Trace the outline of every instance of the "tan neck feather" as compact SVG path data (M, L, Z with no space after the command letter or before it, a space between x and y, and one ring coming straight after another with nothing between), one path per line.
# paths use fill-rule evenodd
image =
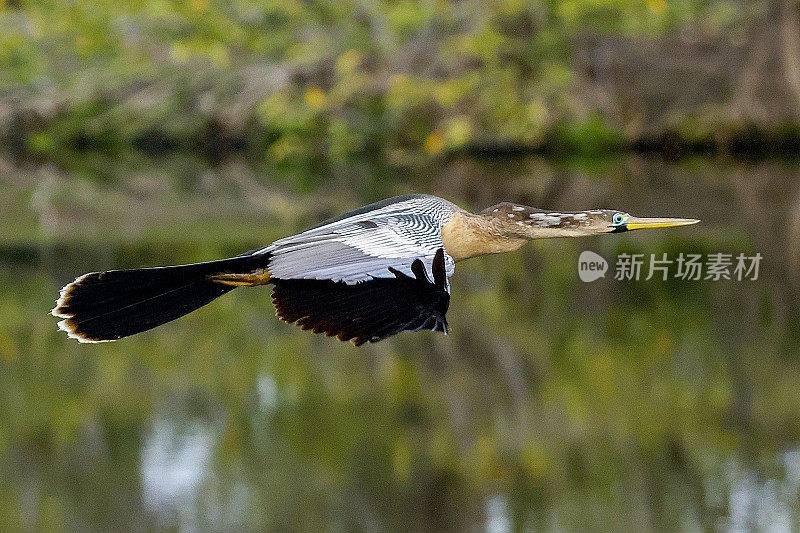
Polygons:
M457 261L482 255L496 253L512 251L521 247L529 239L521 235L509 235L495 218L482 215L476 215L466 212L456 212L452 217L442 228L442 240L446 252Z

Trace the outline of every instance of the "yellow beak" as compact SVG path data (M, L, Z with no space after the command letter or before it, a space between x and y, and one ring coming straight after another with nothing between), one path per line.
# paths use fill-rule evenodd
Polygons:
M624 224L628 230L671 227L689 225L698 223L701 220L695 219L673 218L649 218L629 217Z

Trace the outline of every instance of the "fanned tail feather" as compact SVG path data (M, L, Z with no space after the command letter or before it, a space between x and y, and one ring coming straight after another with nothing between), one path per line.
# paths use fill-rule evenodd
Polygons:
M246 255L212 262L173 266L99 272L85 274L63 288L52 314L63 319L59 323L59 328L81 342L103 342L112 341L150 329L178 318L203 306L241 284L253 284L254 274L267 282L269 274L263 274L269 256L264 255ZM238 275L249 282L233 283L228 280Z

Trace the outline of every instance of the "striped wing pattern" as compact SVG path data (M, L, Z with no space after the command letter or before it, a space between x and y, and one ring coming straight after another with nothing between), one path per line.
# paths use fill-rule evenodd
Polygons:
M430 275L433 256L442 247L441 228L453 213L452 204L438 198L419 195L398 201L372 210L360 210L354 214L277 241L254 254L267 253L271 255L269 270L274 279L313 279L341 281L351 284L382 277L389 278L394 277L389 268L393 268L411 276L411 264L420 258ZM453 274L455 264L451 257L445 253L445 266L448 276Z
M405 330L429 329L446 332L445 314L449 305L449 276L454 272L454 261L443 249L441 228L453 213L453 205L436 197L419 195L392 199L353 212L296 235L281 239L254 254L269 254L269 270L274 288L273 297L278 316L290 323L296 323L305 329L361 344L376 341Z

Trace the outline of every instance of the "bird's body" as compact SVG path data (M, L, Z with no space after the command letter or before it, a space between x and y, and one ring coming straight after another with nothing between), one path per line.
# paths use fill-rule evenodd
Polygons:
M456 261L481 255L515 250L533 238L588 235L615 232L638 227L663 227L697 222L689 219L636 219L618 211L594 210L577 213L557 213L509 203L499 204L475 215L446 200L431 195L404 195L374 203L237 257L207 263L91 273L80 277L63 288L53 314L63 319L58 327L82 342L111 341L146 330L186 314L238 286L273 285L273 298L279 318L302 327L359 344L377 341L405 330L429 329L446 332L450 290L448 279L454 272Z

